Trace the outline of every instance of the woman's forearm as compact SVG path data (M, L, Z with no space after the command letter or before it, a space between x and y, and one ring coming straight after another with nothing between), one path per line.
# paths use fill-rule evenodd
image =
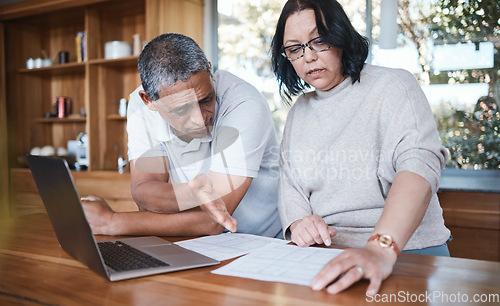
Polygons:
M391 235L398 246L400 250L402 250L421 222L427 210L432 194L430 185L424 178L417 174L407 171L402 171L397 174L390 189L382 214L373 231L374 234L387 234Z

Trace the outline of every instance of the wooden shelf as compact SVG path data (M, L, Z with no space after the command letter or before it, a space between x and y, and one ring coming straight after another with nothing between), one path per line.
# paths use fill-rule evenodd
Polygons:
M138 56L130 56L121 58L113 59L98 59L90 60L88 63L91 65L103 65L114 66L133 65L137 65Z
M0 203L0 215L17 209L16 196L22 187L9 178L9 171L23 165L15 158L30 152L31 148L49 145L56 147L66 147L68 141L76 139L80 133L86 133L89 143L89 167L85 174L89 181L95 183L89 192L106 197L113 195L104 192L112 189L117 171L117 161L119 153L126 159L127 145L126 117L118 116L119 99L126 98L141 84L137 66L138 55L114 59L104 59L106 42L118 40L132 43L134 34L140 34L141 40L149 41L160 34L170 32L183 33L193 38L203 47L203 0L30 0L4 6L0 12L0 63L0 110L6 110L3 116L0 134L7 136L0 143L0 159L6 160L0 167L0 193L8 190L11 203ZM45 114L53 109L54 100L60 96L71 98L73 116L62 118L44 118ZM75 39L77 32L86 32L87 62L77 62ZM26 61L30 58L42 57L42 52L53 60L53 65L40 68L26 69ZM62 51L69 52L69 63L58 65L57 54ZM130 192L130 182L124 184L124 191ZM102 171L112 173L103 177L96 175ZM86 116L77 116L85 110Z
M25 68L22 68L18 70L19 73L28 74L59 74L74 73L76 72L81 73L85 73L85 62L79 63L73 63L59 64L46 67L29 69Z
M77 116L79 117L75 117L55 118L38 118L34 119L34 122L39 123L85 123L87 119L85 118L87 117Z
M118 114L111 114L107 116L107 119L111 120L126 121L127 117L123 117Z

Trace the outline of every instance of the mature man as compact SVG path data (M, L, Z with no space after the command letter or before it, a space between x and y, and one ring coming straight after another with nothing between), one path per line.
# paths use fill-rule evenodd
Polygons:
M128 108L127 124L132 193L140 211L136 212L118 213L112 211L103 199L92 195L83 199L85 212L95 234L197 235L218 234L224 229L273 237L280 236L281 227L277 210L277 188L278 178L277 141L269 109L262 95L248 83L225 71L217 71L212 75L210 64L199 46L190 38L180 34L167 33L154 38L144 49L139 58L138 64L142 85L132 93Z

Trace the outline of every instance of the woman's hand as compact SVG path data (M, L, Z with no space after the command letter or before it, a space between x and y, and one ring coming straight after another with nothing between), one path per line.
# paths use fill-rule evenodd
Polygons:
M88 222L92 230L93 234L100 235L114 235L112 228L112 220L115 213L111 208L107 202L103 198L93 195L89 195L86 197L82 197L81 200L84 211Z
M392 272L397 256L395 252L390 248L381 248L376 241L367 243L364 248L356 249L347 249L324 266L322 270L317 274L311 283L312 290L323 290L325 287L328 293L335 294L346 289L356 282L364 278L370 281L366 294L372 296L379 291L382 281L386 279Z
M322 218L318 215L312 215L303 218L292 223L290 227L292 241L301 247L306 247L315 244L324 244L327 246L331 246L331 237L334 237L336 235L336 231L334 227L328 226Z

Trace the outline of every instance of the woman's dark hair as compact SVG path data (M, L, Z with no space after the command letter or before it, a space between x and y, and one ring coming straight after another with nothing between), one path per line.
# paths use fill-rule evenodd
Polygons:
M291 102L291 96L300 94L301 92L310 87L310 85L302 81L295 71L289 60L282 56L284 32L286 22L289 16L304 10L311 9L315 12L316 23L319 35L329 44L343 50L342 55L342 60L343 76L349 75L352 79L353 85L356 81L360 81L360 73L368 54L368 40L357 32L352 25L341 5L335 0L289 0L284 6L277 24L275 34L272 41L271 47L273 71L277 78L279 83L280 93L285 102Z

